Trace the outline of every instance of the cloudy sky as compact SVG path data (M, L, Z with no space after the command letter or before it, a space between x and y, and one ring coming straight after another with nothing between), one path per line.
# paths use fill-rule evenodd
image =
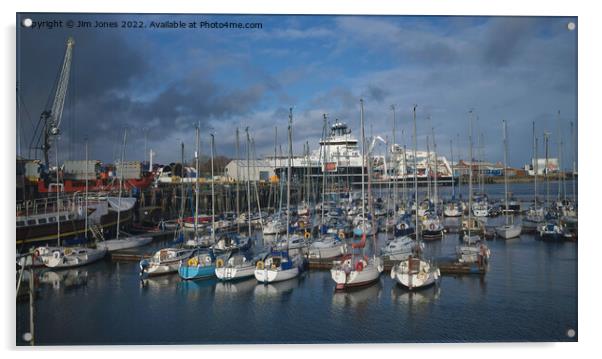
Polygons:
M195 123L201 123L203 154L208 154L209 132L216 133L217 154L234 156L235 129L249 127L259 155L273 153L274 127L278 126L279 140L285 149L288 107L294 108L294 150L298 154L306 140L315 149L322 130L322 114L347 122L359 137L359 98L365 101L366 134L392 137L392 104L397 108L397 142L411 144L412 105L417 103L418 147L426 147L426 138L434 127L438 150L449 156L451 139L456 157L468 158L468 111L474 108L474 143L482 133L484 154L490 161L502 160L502 119L508 122L510 165L521 166L529 160L532 150L532 121L542 145L543 131L551 132L550 153L557 157L559 133L563 136L565 163L572 161L570 122L577 122L577 30L569 31L566 25L577 18L504 17L293 16L117 15L85 15L19 14L18 21L28 16L35 21L52 20L122 21L141 20L147 27L151 21L222 21L263 24L261 29L69 29L65 28L37 29L18 27L17 61L20 102L18 133L21 154L27 158L32 135L38 119L50 99L69 35L75 39L72 72L59 141L60 159L83 159L84 138L89 138L90 156L109 163L118 158L124 129L128 129L127 159L144 159L145 134L158 162L165 163L179 159L179 141L185 141L187 158L193 154Z

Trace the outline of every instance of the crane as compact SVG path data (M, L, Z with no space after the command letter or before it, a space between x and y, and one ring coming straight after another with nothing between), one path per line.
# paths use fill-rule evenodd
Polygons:
M40 118L35 130L31 143L30 148L41 149L44 154L44 162L47 168L49 165L49 154L52 144L54 138L60 134L60 127L70 74L73 49L75 42L73 38L69 37L66 43L66 49L63 61L57 81L54 96L51 107L46 109L41 113ZM34 143L39 147L33 146ZM42 140L44 141L40 146Z

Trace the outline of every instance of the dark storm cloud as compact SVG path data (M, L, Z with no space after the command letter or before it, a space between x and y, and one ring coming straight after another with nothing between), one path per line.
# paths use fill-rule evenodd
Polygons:
M482 53L482 57L485 63L495 66L504 66L509 64L515 56L524 50L524 45L528 43L530 36L527 36L535 26L536 22L533 18L509 17L496 18L491 20L491 25L488 27L484 43L484 48Z

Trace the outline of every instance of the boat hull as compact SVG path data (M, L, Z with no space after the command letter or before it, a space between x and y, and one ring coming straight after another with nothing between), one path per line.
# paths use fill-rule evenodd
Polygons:
M195 266L181 265L178 269L179 276L185 280L190 280L206 278L215 277L215 269L216 271L215 265L203 266Z
M367 285L379 279L380 274L383 268L372 264L367 266L360 271L354 270L347 272L343 269L331 269L331 277L335 282L337 290Z
M268 268L254 270L254 275L258 282L266 284L269 283L273 283L287 280L295 278L299 275L299 270L296 266L289 269L284 270L280 269L266 269Z
M215 274L218 279L224 281L232 281L244 279L249 278L254 276L255 272L255 266L251 265L250 266L228 267L221 267L215 269Z
M98 244L98 248L103 248L110 252L126 249L140 247L148 244L152 241L152 237L131 237L123 239L116 240L118 239L104 241Z
M495 229L498 236L504 239L509 239L516 238L520 236L522 230L522 226L512 225L507 225L509 226L504 226L498 227Z

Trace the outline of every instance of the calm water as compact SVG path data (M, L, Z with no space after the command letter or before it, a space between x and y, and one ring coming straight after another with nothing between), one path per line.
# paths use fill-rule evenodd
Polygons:
M176 274L140 282L137 263L114 263L108 260L72 270L41 273L40 295L36 303L36 344L107 344L248 343L440 342L491 341L575 341L566 334L568 329L577 329L577 243L543 243L529 235L522 235L519 239L487 241L493 255L486 276L443 277L439 286L412 293L397 286L385 272L374 285L350 292L335 292L329 271L309 271L297 279L271 285L257 285L254 279L233 283L220 283L215 280L182 282ZM427 243L426 256L439 260L454 255L458 240L456 234L448 234L441 242ZM28 305L20 302L17 306L17 343L22 344L20 337L28 328ZM515 185L518 193L528 194L531 186ZM501 217L489 221L488 226L503 221ZM491 194L500 186L486 186Z

